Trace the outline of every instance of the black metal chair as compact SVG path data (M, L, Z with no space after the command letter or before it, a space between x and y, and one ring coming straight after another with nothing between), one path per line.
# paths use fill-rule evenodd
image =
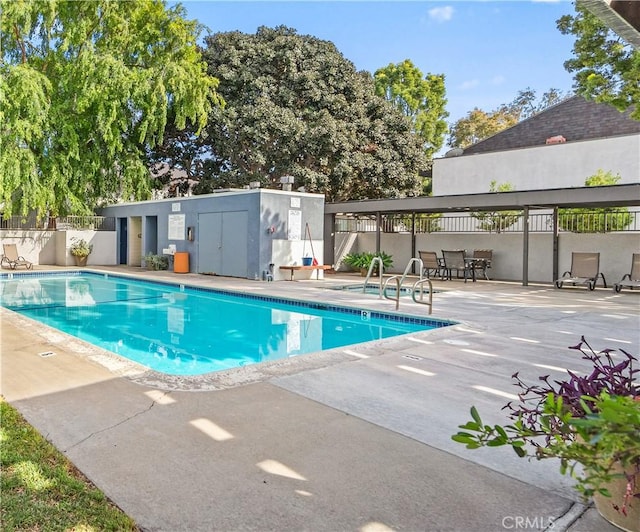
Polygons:
M470 263L465 260L465 254L464 250L442 250L443 258L443 269L445 277L450 280L452 279L452 271L456 270L456 277L460 279L460 272L463 272L464 280L466 282L468 278L473 278L473 272Z
M423 270L422 272L425 277L430 278L432 273L435 276L442 275L441 270L441 264L436 252L428 251L419 251L419 257L423 263Z
M489 279L487 271L491 267L492 255L492 249L477 249L473 251L473 258L474 260L472 266L476 272L480 271L483 275L486 280L490 280Z

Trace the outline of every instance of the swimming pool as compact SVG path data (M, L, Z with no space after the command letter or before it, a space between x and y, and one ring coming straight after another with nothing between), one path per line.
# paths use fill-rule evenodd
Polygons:
M172 375L196 375L303 354L450 325L451 322L335 306L324 303L301 302L260 295L245 294L152 281L144 281L117 275L88 272L4 274L0 278L0 302L2 306L132 360L153 370Z

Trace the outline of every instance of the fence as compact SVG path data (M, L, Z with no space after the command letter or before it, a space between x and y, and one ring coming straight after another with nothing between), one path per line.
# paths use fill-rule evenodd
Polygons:
M12 216L0 219L0 229L23 230L84 230L107 231L115 231L116 227L115 217L89 216L80 216L52 217L41 219L34 216Z
M524 218L522 213L514 211L466 214L462 215L420 214L415 215L415 233L492 233L523 232ZM559 212L558 223L560 231L579 233L588 233L627 232L640 231L640 210L609 210L573 212L568 210ZM335 217L335 232L356 233L377 232L377 222L375 217ZM412 217L407 215L381 215L380 231L386 233L411 233ZM553 232L553 213L529 213L529 232Z

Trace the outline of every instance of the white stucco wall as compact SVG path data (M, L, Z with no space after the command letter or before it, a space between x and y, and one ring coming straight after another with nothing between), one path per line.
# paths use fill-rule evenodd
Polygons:
M116 231L71 230L56 232L56 260L55 264L61 266L75 266L75 258L70 254L69 249L74 239L84 239L88 242L93 245L93 249L88 258L87 265L116 265Z
M88 260L88 265L116 265L116 231L39 231L17 230L2 230L1 235L2 243L13 243L17 245L18 253L35 265L75 266L75 258L68 252L73 238L83 238L94 245L93 250Z
M594 174L600 169L620 175L619 185L640 182L640 135L629 135L602 139L573 142L473 155L435 159L433 170L433 196L462 194L485 193L489 191L491 182L495 180L498 184L510 183L515 190L534 190L584 186L585 179Z
M3 230L0 232L2 244L16 244L19 255L23 256L27 260L35 264L47 264L51 265L56 264L56 254L55 231L35 231L13 230Z

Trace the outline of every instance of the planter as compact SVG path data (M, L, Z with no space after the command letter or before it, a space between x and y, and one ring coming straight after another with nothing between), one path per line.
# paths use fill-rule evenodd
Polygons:
M75 262L77 267L83 267L87 265L88 256L76 256L74 255Z
M303 257L302 260L302 265L305 266L311 266L312 264L312 257Z
M614 503L619 504L623 501L626 493L628 483L626 478L622 478L611 482L607 487L612 497L606 497L596 493L593 497L594 503L596 508L602 517L612 524L623 530L630 532L640 532L640 500L636 497L630 497L626 509L627 515L625 515L614 507ZM640 484L640 474L635 474L635 486L637 491ZM622 467L617 467L614 472L622 472Z

